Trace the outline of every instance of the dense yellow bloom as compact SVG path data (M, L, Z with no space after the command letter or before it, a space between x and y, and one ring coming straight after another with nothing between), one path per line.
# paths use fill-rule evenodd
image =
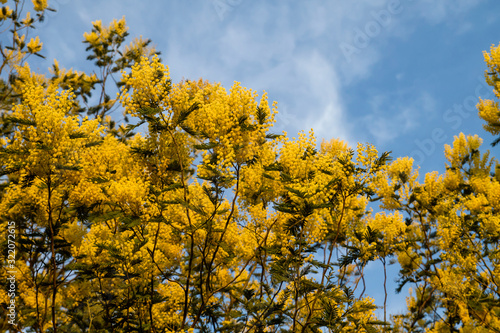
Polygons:
M484 58L489 70L485 73L493 73L491 76L487 75L486 77L486 81L489 85L493 86L495 94L496 94L497 98L500 98L500 87L499 83L494 80L495 74L500 72L500 45L496 47L493 43L490 48L490 53L483 51Z
M500 45L496 46L492 45L489 53L485 51L483 52L484 58L488 68L485 72L486 83L491 86L496 97L500 99L500 82L499 78L500 74ZM479 111L479 116L487 122L483 126L485 130L495 135L499 134L500 132L498 124L500 123L500 111L498 101L490 100L483 100L481 97L477 107Z
M397 238L401 238L406 228L403 221L403 217L397 210L394 214L388 215L384 212L376 214L373 220L369 221L368 225L374 229L381 231L389 243L393 243L397 241Z
M138 116L138 110L142 108L159 108L168 112L168 86L166 83L169 79L168 67L160 63L159 59L156 55L151 61L146 57L142 57L139 63L135 64L132 68L132 72L128 75L123 73L126 86L120 98L121 103L125 108L125 112L133 115ZM166 114L167 119L171 119L171 115ZM128 93L132 89L132 96Z
M482 142L482 140L477 135L471 136L470 135L466 137L462 132L457 138L456 136L453 146L453 150L450 145L445 145L445 155L448 161L450 161L452 167L458 167L457 163L467 156L471 154L473 151L478 149Z
M477 107L479 111L479 115L482 119L486 121L487 123L483 125L484 129L494 135L500 134L500 127L492 125L500 123L500 112L499 105L497 101L480 99Z
M411 196L413 189L419 185L417 180L419 174L417 169L413 169L413 159L407 157L403 158L399 158L382 169L381 174L370 184L371 188L377 195L381 197L382 208L392 210L402 207L400 201L394 195L398 195L402 201L407 201Z

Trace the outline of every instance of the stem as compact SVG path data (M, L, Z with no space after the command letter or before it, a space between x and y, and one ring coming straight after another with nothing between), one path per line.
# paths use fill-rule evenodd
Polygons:
M337 231L334 239L331 244L331 247L327 263L326 264L330 266L333 250L334 244L336 244L338 237L340 233L340 228L343 220L346 207L346 202L347 196L342 193L342 206L341 215L338 221L337 226ZM304 333L310 322L311 317L314 311L316 303L318 299L319 294L319 290L318 290L312 302L311 309L309 312L305 322L302 328L301 332ZM322 274L321 283L319 284L324 285L324 281L328 268L324 268Z
M186 216L188 220L190 233L189 237L191 242L190 248L188 270L188 274L186 284L184 291L184 299L183 314L183 318L181 326L181 330L185 328L188 311L189 292L191 276L193 260L194 258L194 231L192 231L193 224L189 213L190 209L186 206ZM168 132L174 144L175 150L180 166L181 171L180 172L181 181L183 189L183 197L185 202L189 204L188 196L189 192L188 187L184 174L185 173L185 169L182 157L179 151L179 144L178 144L174 134L170 129ZM162 113L159 114L167 127L169 123Z
M149 313L152 331L156 333L156 329L154 324L152 310L153 310L154 284L154 280L155 276L154 273L154 269L151 275L151 281L150 286L151 290L150 293L151 297L149 309ZM153 248L151 252L152 261L154 262L155 251L157 246L158 238L160 230L161 224L159 223L155 234L155 238Z
M90 333L91 331L92 324L93 318L92 316L90 307L88 299L87 300L87 304L89 316L89 325L88 332Z
M190 246L190 252L188 268L188 273L185 290L184 297L183 317L182 326L180 327L184 328L185 325L188 312L188 308L189 292L191 275L193 259L194 257L194 235L195 234L191 233L190 238L191 245Z
M48 195L48 215L50 230L51 254L51 263L53 272L52 279L52 288L53 286L52 294L52 302L51 306L52 320L53 332L57 333L57 329L55 311L55 306L57 290L57 273L56 258L54 236L54 229L52 216L51 197L52 196L51 179L50 172L47 179Z
M384 280L383 284L384 288L384 322L387 322L386 318L387 302L387 295L388 297L387 290L386 282L387 280L386 261L385 258L381 258L382 264L383 264L384 276ZM386 332L386 327L384 324L384 332Z

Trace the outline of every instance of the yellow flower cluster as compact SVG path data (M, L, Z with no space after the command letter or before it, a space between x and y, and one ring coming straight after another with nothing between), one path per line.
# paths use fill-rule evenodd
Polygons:
M480 98L479 102L477 106L479 112L479 116L487 122L483 126L484 129L494 135L500 134L500 127L493 125L500 123L500 110L499 105L497 101L489 100L484 100Z
M76 87L72 89L77 89L81 90L85 92L90 92L90 87L99 81L95 73L88 75L86 73L77 71L72 69L61 69L58 61L54 58L54 63L52 68L50 68L50 71L53 76L51 80L54 84L58 84L62 89L68 89L74 87Z
M466 136L462 133L457 137L456 135L452 147L449 145L445 145L445 156L449 163L449 166L453 168L460 169L462 161L469 155L474 151L478 149L482 143L482 139L478 137L478 135L471 136L471 135Z
M356 332L365 333L370 332L364 328L369 323L377 319L374 310L374 306L375 300L370 297L364 297L364 298L356 300L350 309L350 313L352 313L352 317L350 318L351 322L350 322L339 332L345 333ZM366 310L369 306L371 309Z
M365 168L369 168L373 166L375 161L378 157L378 152L376 148L372 145L370 144L366 144L358 143L357 148L357 152L356 160L359 166L364 166Z
M157 291L163 297L168 301L164 302L158 303L153 306L153 316L156 327L173 327L180 326L182 319L180 312L182 308L182 303L184 299L184 294L182 288L178 284L170 283L166 283L164 284L160 284Z
M293 138L290 140L289 138L285 137L281 140L282 146L279 153L279 161L286 169L288 175L297 180L298 185L303 181L307 182L310 172L318 169L316 168L322 167L314 163L314 156L312 156L312 152L316 149L316 139L314 135L314 131L311 129L308 138L302 131L298 135L298 139ZM303 189L307 189L311 192L315 190L306 183L303 183Z
M383 212L376 213L374 218L368 221L368 225L374 230L378 230L382 233L387 244L396 244L402 240L406 227L403 218L402 214L396 211L392 214L387 214Z
M381 199L382 204L381 208L392 210L400 208L400 201L408 201L414 189L419 185L417 181L418 177L418 170L413 169L413 159L406 157L397 159L382 169L380 175L376 177L370 185L370 187ZM401 200L397 200L394 196L396 194L400 195Z
M489 53L485 51L483 52L484 58L488 68L485 72L485 78L487 83L491 86L496 97L500 99L500 45L496 46L492 45ZM500 122L500 110L498 102L493 100L484 100L480 98L479 102L477 105L480 117L487 122L483 126L485 130L495 135L499 134L500 130L498 126Z
M407 247L409 248L401 248L397 253L397 257L398 261L402 268L410 271L411 272L415 271L420 265L422 262L422 258L416 253L412 247Z
M169 74L168 67L162 64L156 54L151 61L147 57L143 56L140 61L133 66L130 74L122 73L125 85L120 96L120 101L124 107L126 113L136 116L140 116L138 110L142 108L158 108L166 113L167 121L171 120L170 108L168 103L169 81Z
M31 172L47 174L54 171L57 165L77 166L78 162L77 156L74 154L75 148L83 144L82 140L72 140L71 136L79 131L80 125L76 116L67 116L73 106L73 94L69 91L58 92L55 86L49 86L46 92L42 86L26 84L23 91L24 103L14 107L13 112L14 116L34 123L34 125L26 126L15 134L13 146L31 152L25 161L31 165ZM94 137L100 133L96 132L91 133ZM92 128L98 123L94 121Z
M41 43L39 38L37 35L35 39L31 38L29 44L28 42L27 46L29 53L36 53L41 51L43 43Z
M128 29L126 22L124 17L119 20L114 19L108 27L103 27L101 19L93 22L93 29L90 34L86 32L84 34L84 38L86 42L93 46L97 48L102 48L102 44L108 42L113 38L120 37L118 38L123 38Z
M27 12L25 19L24 18L21 22L27 27L28 27L32 24L33 20L31 17L31 13L29 12Z
M12 16L13 10L8 7L10 6L2 6L1 10L0 11L0 21L10 18ZM4 3L6 2L1 2ZM4 9L5 7L5 11Z
M153 56L154 56L156 52L155 48L151 46L147 46L148 42L148 41L143 39L141 35L140 37L136 38L126 46L125 47L123 53L124 54L142 55L146 57L151 60Z
M47 0L32 0L32 1L34 8L35 11L43 11L48 7Z
M446 190L451 192L457 190L462 180L461 176L459 171L447 169L443 177L443 186Z
M21 184L11 183L6 200L2 201L2 205L7 204L11 198L18 198L18 204L4 210L14 213L17 209L22 209L23 202L37 203L39 222L44 226L51 213L47 208L51 203L54 208L60 206L63 199L63 193L71 188L80 163L81 153L89 141L94 141L100 138L101 131L97 126L98 122L85 119L80 123L77 117L68 115L73 107L73 94L69 91L59 91L56 85L50 85L46 88L40 85L37 77L31 77L21 71L22 75L26 77L22 93L23 102L13 107L11 115L21 121L12 138L8 140L6 148L20 153L5 155L3 162L7 168L15 168L21 164L23 168L18 175L22 178L34 176L33 185L23 190ZM47 188L53 181L58 187L58 191L51 192L51 202L47 202ZM29 67L23 69L29 72ZM60 181L64 185L57 185Z
M277 141L272 141L262 145L258 153L258 159L251 165L244 165L241 169L240 173L241 177L239 203L248 209L252 209L256 207L262 207L264 213L267 210L260 204L269 203L273 201L279 196L281 189L280 184L265 177L267 175L272 178L275 178L279 176L279 171L266 171L265 167L273 163L277 152Z
M265 133L274 121L275 110L271 113L267 100L267 94L263 94L258 105L256 100L258 96L256 92L246 88L241 87L240 83L235 82L228 94L224 88L217 84L212 85L200 80L199 82L191 81L182 83L178 85L174 85L171 98L172 108L179 111L187 109L194 103L199 103L200 107L196 117L192 117L187 120L187 124L192 128L196 128L205 138L202 142L214 144L213 151L216 155L217 159L214 163L210 162L211 151L203 151L203 161L205 165L211 165L229 176L233 175L231 170L236 164L242 165L247 161L260 154L261 146L265 140ZM259 123L257 115L258 107L265 116L263 124ZM206 176L207 172L203 167L199 169L199 176Z
M494 91L497 98L500 98L500 83L495 80L496 75L500 72L500 44L496 47L493 43L490 48L490 53L483 51L484 59L488 67L485 78L487 83L494 88ZM487 74L492 73L494 74Z

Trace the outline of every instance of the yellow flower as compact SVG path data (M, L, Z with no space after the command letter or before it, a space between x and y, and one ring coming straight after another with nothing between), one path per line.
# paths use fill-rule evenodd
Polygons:
M31 13L29 12L28 11L26 17L23 21L22 19L22 23L26 25L26 26L30 26L33 21L33 19L31 17Z
M12 15L13 11L13 10L8 7L10 6L8 6L2 7L2 10L0 10L0 20L3 20L10 17ZM5 11L3 10L5 7ZM4 1L3 3L5 3Z
M41 43L38 36L35 39L31 38L29 43L27 44L28 50L31 54L41 51L43 43Z
M484 100L480 98L480 102L476 105L479 111L479 116L488 123L483 125L484 129L494 135L499 134L500 132L500 127L494 125L500 123L500 115L498 102L491 100Z
M41 11L45 10L48 6L47 4L47 0L32 0L32 1L35 11Z
M99 39L99 36L94 32L89 33L85 32L84 35L85 40L89 43L92 44L96 43Z

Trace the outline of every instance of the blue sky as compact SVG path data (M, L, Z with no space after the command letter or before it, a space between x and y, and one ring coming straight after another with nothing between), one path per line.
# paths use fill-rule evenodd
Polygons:
M259 92L268 91L270 101L277 100L279 113L274 132L286 131L293 137L298 131L313 128L319 139L342 138L354 147L358 141L374 143L380 151L392 151L394 156L413 156L423 172L435 170L444 171L443 145L452 143L453 137L461 132L479 135L484 138L483 149L489 149L493 138L484 131L475 106L479 97L492 97L491 89L484 84L485 63L481 52L500 42L500 0L381 0L301 1L225 0L153 1L107 0L57 0L49 2L55 10L38 30L48 62L40 64L39 70L44 71L56 57L62 67L88 71L82 33L91 30L91 21L101 19L105 25L114 19L125 16L132 38L141 35L152 40L162 55L163 62L169 66L173 81L202 78L221 83L228 89L236 81ZM400 297L388 300L393 310L405 304ZM499 147L491 150L498 156Z

